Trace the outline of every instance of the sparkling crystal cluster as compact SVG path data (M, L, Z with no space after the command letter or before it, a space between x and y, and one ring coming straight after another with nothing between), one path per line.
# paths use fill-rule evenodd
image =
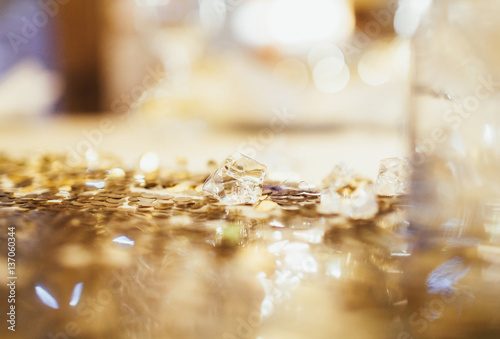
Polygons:
M203 191L227 205L246 204L244 203L252 204L257 203L262 194L262 190L264 178L267 167L254 159L238 152L229 156L224 162L205 182L203 186Z
M337 164L332 171L323 181L323 185L325 189L321 192L321 203L318 210L323 213L339 214L356 219L368 219L373 217L378 211L378 205L376 195L371 183L359 176L353 168L342 164Z
M401 157L385 158L381 160L379 172L376 182L376 188L377 194L384 196L395 196L409 193L409 172L410 166L408 158Z
M353 167L343 163L339 163L335 165L335 166L328 176L323 179L323 186L329 188L336 190L343 188L350 185L355 187L356 183L356 180L361 178Z

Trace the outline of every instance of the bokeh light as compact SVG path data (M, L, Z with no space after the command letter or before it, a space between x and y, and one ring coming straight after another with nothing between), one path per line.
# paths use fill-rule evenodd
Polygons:
M338 92L345 88L349 82L350 76L349 69L342 58L336 57L328 57L316 63L313 72L313 78L315 86L321 91L330 94Z

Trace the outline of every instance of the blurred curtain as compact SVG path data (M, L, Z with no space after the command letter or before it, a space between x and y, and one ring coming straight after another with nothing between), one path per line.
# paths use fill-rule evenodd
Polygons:
M61 62L66 85L65 98L64 102L65 110L73 112L95 112L99 110L99 105L101 89L100 78L101 66L100 40L102 36L102 9L106 1L100 0L73 0L60 7L59 26L61 38Z
M43 73L31 72L35 69L46 70L50 74L62 74L63 100L58 105L60 110L67 112L89 112L98 111L99 107L100 85L100 44L102 24L102 9L104 0L0 0L0 85L6 78L10 80L13 72L17 74L19 70L28 69L24 74L33 73L35 77ZM30 93L26 93L26 97L29 101ZM8 82L7 87L11 89L12 85Z

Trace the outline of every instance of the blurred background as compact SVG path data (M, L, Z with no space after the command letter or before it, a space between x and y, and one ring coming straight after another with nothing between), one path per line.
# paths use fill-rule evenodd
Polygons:
M336 161L347 161L371 175L376 173L379 158L402 155L405 151L404 124L409 65L408 33L415 20L393 0L42 0L4 0L0 5L0 112L3 149L22 152L37 149L82 154L90 147L116 153L130 159L147 150L157 151L167 158L186 157L202 164L208 157L221 158L239 148L264 161L276 162L276 172L313 178L323 174L314 158L323 160L325 174Z

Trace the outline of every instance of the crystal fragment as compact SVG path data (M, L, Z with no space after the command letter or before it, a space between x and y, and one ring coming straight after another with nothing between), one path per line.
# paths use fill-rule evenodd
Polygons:
M331 189L328 189L321 192L321 202L318 210L323 213L340 214L340 211L343 209L341 205L342 205L341 196L335 191Z
M323 187L325 188L321 193L321 202L318 209L320 213L331 214L338 214L356 219L368 219L373 217L378 211L378 204L373 186L369 180L363 178L351 167L344 164L337 164L332 171L323 181Z
M376 182L376 188L377 194L384 196L395 196L405 194L407 194L409 190L409 169L410 167L408 158L401 157L385 158L381 160L379 172Z
M321 202L318 210L322 213L339 214L350 217L354 219L368 219L373 217L378 211L378 206L375 193L371 185L367 183L362 183L352 193L341 195L335 190L331 188L321 191Z
M323 187L332 189L336 191L341 188L354 184L359 177L355 169L352 167L342 163L340 163L335 165L334 169L332 171L323 181Z
M355 219L369 219L373 217L378 211L378 205L375 192L371 184L369 185L360 185L352 194L350 198L350 216Z
M206 180L203 186L203 191L225 204L229 205L242 204L247 203L252 204L257 203L262 194L263 181L267 167L263 164L243 154L237 152L228 157L220 167Z

